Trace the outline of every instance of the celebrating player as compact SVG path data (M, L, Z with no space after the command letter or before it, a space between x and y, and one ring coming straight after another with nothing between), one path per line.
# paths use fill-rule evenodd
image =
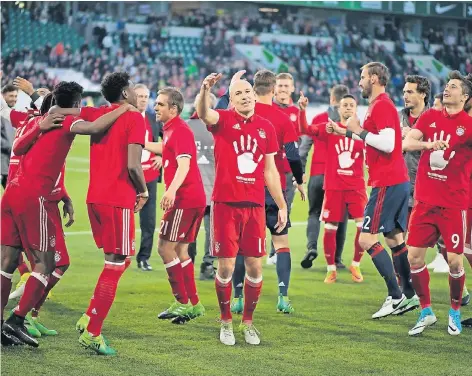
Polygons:
M443 99L444 107L442 111L431 109L425 112L418 120L414 128L408 134L404 142L403 149L407 151L419 150L423 151L419 163L416 182L415 197L416 202L410 220L408 242L412 281L420 300L422 310L416 325L409 331L409 335L419 335L428 327L438 321L432 310L429 285L429 273L424 262L427 248L433 246L441 235L444 239L449 266L450 304L448 331L450 335L459 335L462 330L460 318L460 305L465 278L462 255L464 251L466 216L469 199L470 178L472 170L472 119L463 109L472 94L472 84L457 71L449 73L449 79L445 87Z
M369 253L380 275L384 278L388 291L388 295L380 310L373 314L372 318L376 319L390 315L404 313L417 307L419 303L414 291L407 282L410 278L410 268L407 256L408 250L405 244L403 234L407 228L408 202L410 191L409 179L406 166L403 159L401 146L402 138L398 115L395 106L385 91L389 76L389 69L384 65L377 62L372 62L362 67L361 78L359 84L363 98L369 99L369 108L362 128L356 115L352 117L347 121L347 130L339 129L340 133L349 138L364 140L366 147L366 161L369 168L369 183L373 188L364 213L364 222L359 240L361 247ZM402 285L409 288L402 292L397 281L391 259L386 251L379 241L379 233L383 233L387 244L391 250Z
M303 201L305 196L303 184L303 171L297 144L298 136L289 117L273 105L274 89L276 85L276 75L268 70L261 70L254 75L254 89L256 96L255 114L269 121L273 126L276 133L279 149L274 158L281 180L282 189L285 193L286 188L285 165L287 161L296 180L297 186ZM278 206L266 188L265 199L265 205L266 223L271 235L272 244L277 255L277 264L276 268L278 279L279 294L276 311L288 314L293 313L294 309L288 297L288 290L290 281L291 265L291 257L288 236L288 229L290 225L290 219L288 218L286 227L280 232L276 227L278 216ZM243 255L237 255L235 271L233 276L235 295L231 307L232 313L243 313L243 287L245 271L244 259ZM237 82L233 77L232 83ZM292 180L288 184L293 185Z
M21 249L26 249L34 263L33 271L25 286L25 291L13 313L3 324L2 332L5 337L13 338L37 348L38 342L27 331L24 325L25 315L44 297L44 293L55 267L56 240L58 231L56 227L58 211L57 204L46 200L54 189L68 153L76 134L97 134L105 131L121 113L128 109L123 108L96 123L78 122L71 116L64 118L58 115L49 115L40 120L50 122L62 122L62 126L52 131L43 133L39 123L31 128L28 137L38 138L35 143L21 159L18 172L7 188L1 202L2 225L1 238L2 255L1 276L1 304L2 316L10 291L12 274L17 265L18 255ZM56 104L61 107L77 107L81 101L82 87L74 82L61 82L55 88L53 93Z
M184 104L184 99L181 92L177 88L167 87L159 90L155 108L157 119L163 123L163 143L146 143L146 149L162 155L166 190L161 200L161 209L165 211L160 225L158 251L164 263L175 300L170 307L159 315L158 319L172 319L172 323L180 323L204 315L205 310L199 299L194 278L194 265L188 253L189 243L195 242L205 211L206 199L201 176L196 157L197 153L194 134L187 124L180 117Z
M341 118L341 123L336 123L331 120L325 124L307 126L306 109L309 100L302 93L299 101L300 111L300 131L325 143L327 151L324 184L323 188L325 192L321 218L325 223L324 240L324 250L327 263L327 274L324 282L330 284L336 282L337 274L335 261L336 247L336 236L339 224L345 217L346 210L356 223L357 229L354 245L354 256L350 269L353 282L363 282L363 277L360 270L360 262L364 252L359 243L359 239L363 221L363 214L367 199L364 177L364 144L359 140L348 139L333 132L335 127L345 129L348 119L357 113L357 104L355 98L347 93L340 101L339 113Z
M313 143L315 152L311 161L310 176L308 183L308 201L309 205L308 222L306 231L307 239L307 251L301 263L302 268L311 268L318 255L317 247L320 228L320 224L324 194L323 190L326 161L326 144L322 140L307 136L303 136L300 148L300 155L304 166ZM322 124L326 124L330 119L336 122L340 121L339 109L339 104L344 95L349 94L349 89L344 85L335 85L330 92L330 105L328 110L316 115L312 120L312 125ZM346 236L347 226L347 222L346 217L339 223L336 238L336 244L337 246L335 258L336 266L340 269L345 268L341 258Z
M276 227L279 233L283 230L287 222L287 208L280 183L280 177L273 157L279 149L273 124L254 113L255 97L253 89L247 81L239 80L230 86L230 99L233 110L211 110L208 95L212 87L221 78L221 74L212 74L206 77L201 87L197 108L199 117L213 134L215 139L215 151L216 175L211 217L213 231L211 251L218 259L218 268L215 280L216 290L221 312L221 320L220 341L226 345L235 345L230 307L231 293L231 281L238 252L244 256L247 274L244 286L244 294L245 298L241 329L248 344L257 345L261 342L253 323L253 314L260 295L262 284L262 268L261 257L265 255L265 214L264 209L265 199L264 180L279 209Z

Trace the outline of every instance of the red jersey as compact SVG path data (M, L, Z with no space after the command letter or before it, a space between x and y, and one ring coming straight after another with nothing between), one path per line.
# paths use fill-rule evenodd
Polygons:
M152 160L156 155L156 154L144 149L143 148L141 160L141 164L143 169L146 184L155 180L159 177L160 173L159 169L153 168L152 166L153 162ZM146 127L145 140L149 142L153 142L153 136L152 129L151 125L147 116L143 112L143 116L145 123Z
M468 209L469 203L469 192L472 167L472 118L463 111L455 115L449 115L444 108L441 112L430 108L420 116L414 127L423 133L423 140L433 141L439 139L448 140L449 148L445 150L434 151L430 150L423 151L419 161L415 189L415 199L426 204L446 208Z
M311 126L308 128L311 136L325 143L327 152L324 185L324 190L350 191L348 190L365 190L364 169L364 142L358 141L334 134L327 133L325 123L317 126ZM340 123L337 123L341 128L347 128Z
M299 108L297 106L293 105L284 105L274 101L274 105L276 105L278 109L279 109L287 115L288 115L295 131L295 132L299 138L301 135L298 125L298 120L300 112Z
M325 172L326 155L327 153L326 149L327 145L324 141L313 138L313 144L314 150L311 165L310 176L323 175ZM329 118L328 112L324 112L317 115L313 118L311 125L313 126L321 124L325 124L328 122Z
M363 125L365 130L374 134L379 134L383 129L390 128L394 129L395 133L395 141L394 150L390 153L386 153L379 150L366 144L366 162L369 169L369 179L368 184L374 187L386 187L400 184L409 181L408 171L403 157L402 148L402 136L398 113L393 103L390 98L386 93L382 93L375 98L369 107Z
M265 166L265 155L278 153L279 148L274 127L269 121L255 114L246 120L233 109L229 110L217 110L220 118L215 126L208 126L209 131L213 133L215 144L214 152L215 156L215 184L212 197L213 201L218 202L255 204L265 206L264 172Z
M62 127L43 133L38 136L36 141L31 147L26 154L21 157L17 174L11 183L19 185L27 190L39 196L43 196L52 200L60 200L64 194L63 190L64 176L63 171L66 158L76 135L70 131L77 118L71 116L67 116L62 123ZM28 123L27 127L35 127L44 117L37 117Z
M15 143L17 139L21 137L26 129L27 120L28 114L27 112L23 112L12 110L10 114L10 119L12 126L16 129L13 144ZM12 148L10 159L9 169L8 173L7 182L9 182L13 179L17 172L21 158L21 156L16 156L14 153Z
M145 140L145 123L142 115L137 112L127 112L120 116L108 131L102 134L91 136L90 159L90 180L87 198L87 203L107 205L128 209L133 209L136 201L136 190L129 176L128 169L128 144L139 144L144 146ZM82 108L80 117L87 121L92 121L120 106L116 104L94 108L88 107Z
M293 128L293 124L291 123L290 118L277 107L273 105L269 105L260 103L256 103L255 109L255 113L260 116L269 121L274 127L277 138L279 149L275 157L275 161L280 177L282 189L286 191L286 176L285 178L287 158L285 154L284 145L291 142L298 142L298 137Z
M181 209L204 208L206 205L206 198L200 171L198 167L196 155L197 153L194 134L188 125L179 116L167 122L163 128L163 153L164 181L167 190L174 179L178 166L177 158L186 157L190 157L190 168L184 181L177 191L174 208Z

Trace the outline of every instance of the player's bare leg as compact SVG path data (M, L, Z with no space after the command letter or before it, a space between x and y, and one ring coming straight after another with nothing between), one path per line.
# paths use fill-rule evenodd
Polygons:
M378 234L374 234L362 232L359 237L359 243L362 249L368 252L371 257L374 264L380 275L384 278L388 291L388 295L380 310L372 315L373 319L381 318L389 315L400 309L404 305L406 298L403 294L398 284L394 271L392 262L388 253L379 241Z
M14 335L25 343L35 347L39 345L37 341L29 334L24 324L26 316L42 297L48 283L49 278L55 267L55 259L54 261L55 252L41 252L34 249L31 253L33 258L34 266L32 273L26 284L24 293L9 319L5 321L3 328L6 334ZM19 254L15 254L17 258Z
M7 304L12 284L12 280L13 274L18 265L18 261L21 251L19 248L3 245L1 247L1 321L2 329L1 342L3 346L12 345L19 345L24 344L16 336L3 332L3 322L4 324L3 316L4 310Z
M360 246L359 242L359 238L361 233L362 225L365 218L358 218L354 219L356 226L356 234L354 242L354 256L350 267L349 268L352 276L352 280L357 283L361 283L363 281L363 277L361 273L360 267L360 263L364 253L364 249Z
M175 300L170 307L158 315L158 319L173 319L177 317L189 317L192 312L192 307L189 303L189 299L185 283L184 266L177 252L177 250L179 243L167 241L168 240L159 239L158 246L158 252L162 259L168 275L168 278ZM191 260L188 254L188 244L187 247L180 247L179 250L182 258L185 258L185 262L193 267Z
M176 252L180 260L182 267L184 283L191 306L192 310L189 316L177 317L171 321L174 323L183 323L186 321L205 315L205 309L201 302L200 302L196 286L194 272L194 264L188 252L189 248L189 243L177 243Z
M220 309L220 319L221 323L220 334L220 341L226 345L235 345L235 340L232 323L232 316L230 306L232 288L232 284L231 282L236 262L236 258L218 258L218 266L215 281L216 292Z
M96 286L87 311L85 315L77 322L77 327L82 319L88 317L89 321L87 327L83 332L79 338L79 343L85 347L93 350L101 355L115 355L116 351L110 347L101 333L103 324L114 301L119 281L126 269L126 255L107 253L105 255L105 264Z
M277 306L277 311L287 314L293 313L294 309L288 296L288 290L290 281L291 267L291 254L289 244L288 234L283 235L272 235L272 242L277 256L276 273L277 271L278 280L279 294Z
M262 258L257 257L245 257L246 272L247 274L245 279L244 288L244 294L245 298L242 322L239 329L244 333L246 343L253 345L257 345L260 344L260 340L258 336L259 333L253 324L253 314L256 308L260 296L262 285Z
M425 263L426 248L409 247L408 258L411 268L411 274L412 282L419 299L421 307L421 313L415 326L409 331L409 335L419 335L424 331L426 327L436 324L437 319L432 310L429 284L430 280L430 275Z

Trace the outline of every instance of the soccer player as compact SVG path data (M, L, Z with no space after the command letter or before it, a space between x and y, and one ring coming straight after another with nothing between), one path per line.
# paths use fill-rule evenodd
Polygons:
M288 115L294 127L295 132L299 138L298 141L298 146L301 140L301 135L299 132L298 126L299 108L295 105L293 105L291 97L295 89L293 76L289 73L281 73L276 76L276 83L274 93L274 98L273 103L287 115ZM293 183L293 175L289 165L286 164L286 194L289 213L290 213L295 195L295 186Z
M304 136L300 148L300 154L303 164L305 165L312 143L316 151L313 156L311 164L310 177L308 184L308 194L309 210L308 223L306 232L307 236L307 251L301 263L302 268L311 268L318 255L317 247L320 228L320 222L322 206L324 195L323 189L326 158L326 144L320 140L315 140L311 137ZM330 106L328 110L315 116L312 121L312 125L327 123L329 118L337 122L340 118L338 109L340 101L344 95L349 94L349 89L344 85L336 85L331 89L330 96ZM345 268L341 258L346 236L347 226L347 217L339 223L337 232L336 241L337 246L335 259L337 268L341 269Z
M348 139L333 132L333 127L345 129L348 119L357 113L357 104L355 98L348 93L340 100L339 113L342 120L338 123L329 120L326 124L308 126L306 118L306 108L308 104L308 100L301 91L301 96L299 100L300 112L300 132L326 143L326 162L324 182L323 188L325 192L321 218L325 222L323 243L325 256L327 264L327 274L324 282L328 284L335 283L337 278L337 273L335 261L336 247L336 236L339 224L345 218L346 210L356 223L357 230L354 243L354 255L352 263L349 268L353 281L359 283L364 280L360 270L360 262L364 252L359 243L363 219L364 208L367 202L367 196L364 178L364 144L359 140Z
M149 198L139 213L141 236L141 241L139 251L136 256L136 260L139 268L143 271L152 271L152 267L149 263L149 259L152 253L153 241L156 226L157 186L157 181L160 174L160 169L162 165L162 156L156 154L144 149L142 153L141 161L146 182L147 189L149 193ZM146 127L146 141L153 142L159 138L158 130L153 131L153 129L146 113L146 109L148 105L150 92L148 88L142 84L136 84L135 89L137 97L137 107L143 117Z
M146 148L156 153L163 153L164 179L166 190L159 204L164 212L160 225L158 251L164 263L175 300L168 309L158 315L158 319L172 319L172 323L181 323L205 314L205 309L199 299L194 278L194 265L188 253L189 243L195 242L205 211L206 199L202 180L196 157L197 153L194 134L186 122L181 119L180 115L184 106L184 99L182 93L174 87L167 87L159 90L155 108L157 119L163 123L163 143L146 143Z
M79 343L83 346L103 355L113 355L117 352L107 344L101 332L103 324L114 301L118 284L120 279L129 265L135 253L135 239L134 212L138 212L145 204L149 195L147 189L141 163L142 149L145 143L145 124L142 115L136 111L129 111L118 118L113 127L105 134L91 136L90 159L90 180L87 198L88 213L94 239L97 247L103 249L105 262L103 270L99 277L87 311L77 322L76 329L80 332ZM104 77L101 84L102 94L111 106L98 108L81 108L80 119L92 119L117 108L121 105L131 109L137 106L137 97L134 86L126 72L114 72Z
M424 262L427 248L433 246L442 235L446 247L449 266L450 304L448 331L450 335L459 335L462 330L460 318L460 306L465 277L463 266L463 259L467 210L469 199L470 178L472 170L472 119L464 110L465 103L472 97L472 84L457 71L452 71L445 87L443 99L444 109L440 111L433 109L426 111L418 120L414 129L410 131L404 142L403 147L405 151L422 150L417 175L414 206L410 221L408 242L412 281L420 300L422 310L416 325L409 331L409 335L419 335L429 326L435 324L437 319L432 310L429 285L429 273Z
M265 199L264 180L279 209L276 227L280 234L287 222L287 209L274 157L279 149L274 128L270 122L255 114L255 97L253 88L247 81L239 80L231 84L230 91L231 110L211 110L208 96L211 89L222 75L213 73L205 78L201 87L197 108L199 117L214 135L215 147L216 176L211 215L213 233L211 251L218 259L218 266L215 281L217 295L221 313L220 341L226 345L235 345L235 338L233 332L230 305L232 285L231 281L238 252L244 256L247 274L244 286L244 294L245 298L241 329L248 344L257 345L261 342L253 323L253 314L258 302L262 285L262 258L265 254Z
M369 99L369 106L362 128L356 115L350 118L347 123L347 130L341 129L340 132L350 138L363 140L366 145L366 162L369 169L369 183L372 187L371 194L364 213L364 221L359 241L362 248L369 253L376 268L385 281L388 291L388 296L380 309L371 316L375 319L381 318L392 314L400 314L416 308L419 303L414 291L410 284L406 283L410 278L410 267L407 256L408 250L405 244L403 235L407 228L408 202L410 191L409 177L402 153L402 137L398 114L394 105L386 92L386 88L389 78L389 71L386 66L378 62L372 62L362 67L361 76L359 84L362 96ZM387 244L391 250L401 284L409 288L402 292L397 281L392 262L387 252L379 241L379 233L383 233Z
M286 188L285 165L288 162L303 200L305 199L305 193L303 185L303 169L298 150L298 136L289 117L280 110L273 103L274 91L276 84L276 75L268 70L261 70L254 75L254 89L256 96L255 114L269 121L275 128L279 149L274 158L281 180L282 189L285 196ZM266 224L271 234L271 240L277 256L276 270L278 278L279 295L277 305L277 311L288 314L294 313L294 309L288 296L291 270L291 257L288 236L288 229L290 225L290 220L288 216L287 224L281 232L276 227L279 208L266 187L265 198L265 204ZM244 305L243 298L243 291L245 268L243 255L237 255L235 271L233 275L233 285L235 293L231 308L232 313L242 313ZM238 82L234 78L231 82ZM293 185L292 180L288 184Z
M10 290L12 274L17 266L20 249L26 249L34 263L33 271L25 286L25 291L13 313L3 324L2 331L3 335L10 338L16 337L20 341L36 348L39 344L27 331L24 325L25 316L43 296L55 267L55 256L57 231L54 218L57 214L57 205L45 200L54 188L76 134L98 134L109 128L120 113L124 113L128 108L123 108L118 111L92 124L85 122L76 122L72 116L64 118L58 114L48 115L41 121L52 122L62 121L62 127L42 134L40 124L30 130L38 139L21 159L18 173L8 186L1 201L1 245L2 249L1 276L1 301L2 319ZM83 88L75 82L60 82L54 89L54 99L59 107L75 107L79 105Z

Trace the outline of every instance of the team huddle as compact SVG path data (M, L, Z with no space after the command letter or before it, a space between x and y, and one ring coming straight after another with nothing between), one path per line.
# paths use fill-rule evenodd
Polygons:
M277 312L292 314L295 310L288 296L291 268L289 239L291 192L295 186L305 201L304 169L298 145L300 135L310 136L315 142L314 154L325 153L323 205L319 219L324 222L323 246L327 265L326 283L331 284L337 281L338 232L347 215L355 221L354 257L349 268L353 282L360 283L364 280L359 264L366 251L386 284L387 298L372 319L404 314L421 306L421 314L408 335L417 335L438 321L431 307L428 270L425 264L426 249L439 242L449 265L450 302L448 333L455 336L462 332L460 309L465 280L463 253L472 265L472 193L470 189L472 169L472 78L452 71L443 93L441 110L427 107L430 92L428 80L420 76L407 76L404 92L407 111L406 119L402 119L385 90L389 80L388 67L374 61L362 67L359 86L370 107L362 125L357 116L356 98L346 92L340 99L334 115L308 123L306 112L308 100L301 92L298 106L273 100L277 82L294 81L289 74L276 75L266 69L256 72L253 84L242 78L244 71L236 73L226 94L213 106L209 95L222 74L212 74L205 78L195 102L196 114L214 138L215 178L210 207L210 253L217 258L215 288L221 314L220 341L225 345L236 344L232 321L232 313L242 313L240 329L247 344L259 345L259 332L253 324L253 316L262 290L262 257L266 255L266 228L270 231L272 248L277 257L278 297ZM97 247L103 249L105 262L87 310L76 324L81 345L103 355L117 354L102 333L102 327L115 298L119 281L135 253L134 213L141 210L149 196L141 164L143 149L161 156L166 190L159 204L164 211L159 230L158 252L163 261L175 301L157 317L179 325L204 315L205 309L198 296L189 244L195 241L207 207L204 188L197 160L197 148L193 131L181 117L185 99L177 88L168 87L160 90L155 103L156 118L163 124L163 142L146 141L146 127L142 114L136 109L137 97L128 73L113 73L102 79L101 90L110 106L80 108L83 88L75 82L60 82L51 93L31 94L35 109L25 113L2 107L2 117L7 116L16 130L7 184L1 203L1 281L2 345L39 345L34 330L43 335L57 335L39 322L39 311L49 293L69 267L70 261L63 232L59 204L64 202L64 216L69 215L68 227L74 220L72 203L64 184L65 160L77 134L90 136L90 177L87 201L89 220ZM11 291L13 272L22 265L22 251L27 255L32 271L18 304L6 320L2 317ZM368 198L364 174L367 166L372 190ZM310 266L316 255L310 248L304 260ZM392 253L392 259L380 241L381 233ZM419 112L415 97L424 100Z

